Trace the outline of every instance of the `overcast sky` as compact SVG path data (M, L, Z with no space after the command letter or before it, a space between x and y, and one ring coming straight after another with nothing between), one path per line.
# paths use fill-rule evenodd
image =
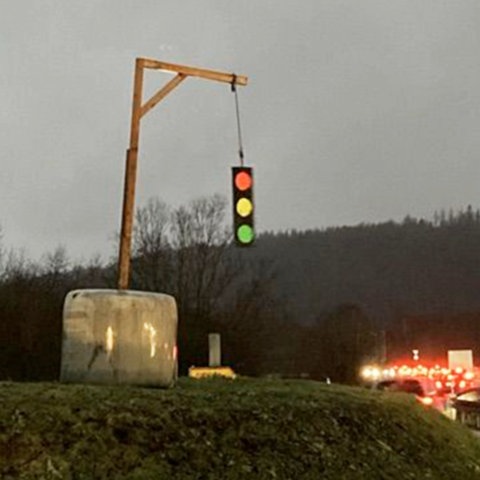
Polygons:
M0 177L0 220L6 245L25 248L35 258L63 243L74 258L113 254L112 237L120 225L125 152L128 145L134 59L144 57L247 75L250 85L239 90L246 161L255 168L258 231L312 228L400 219L407 215L432 218L434 210L480 205L480 2L476 0L199 0L0 0L0 152L2 173ZM199 196L220 193L230 199L230 167L238 162L234 102L228 85L190 78L142 120L136 205L144 204L149 197L157 196L176 206ZM160 72L146 71L146 97L171 78Z

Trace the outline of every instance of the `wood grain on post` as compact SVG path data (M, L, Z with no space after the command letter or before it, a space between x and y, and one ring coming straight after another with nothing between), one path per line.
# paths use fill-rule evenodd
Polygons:
M118 270L118 290L128 289L130 273L130 255L132 239L134 208L136 178L140 125L143 84L143 68L140 61L137 59L135 67L134 84L130 139L130 147L127 154L125 173L124 194L120 243Z

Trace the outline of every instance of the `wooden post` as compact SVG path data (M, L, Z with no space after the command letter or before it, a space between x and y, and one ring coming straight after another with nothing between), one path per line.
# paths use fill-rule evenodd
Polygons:
M128 288L130 273L130 255L132 239L136 179L139 139L143 82L143 68L140 59L136 59L134 83L130 137L130 147L127 152L125 174L122 221L118 269L118 289L122 290Z
M130 145L127 151L124 188L122 219L118 265L118 280L117 285L119 290L128 289L130 276L130 263L135 201L135 192L141 118L153 108L188 76L203 78L209 80L245 86L248 80L245 76L162 62L156 60L141 58L136 58L130 136ZM145 68L168 71L177 74L174 78L142 105L143 83L143 72Z

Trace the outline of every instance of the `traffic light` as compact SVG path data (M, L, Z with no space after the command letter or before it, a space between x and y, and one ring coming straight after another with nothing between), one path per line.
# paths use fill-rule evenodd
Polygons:
M236 244L243 247L252 245L255 236L254 227L254 214L253 191L253 171L251 167L232 167L233 193L233 207L234 229L234 239Z

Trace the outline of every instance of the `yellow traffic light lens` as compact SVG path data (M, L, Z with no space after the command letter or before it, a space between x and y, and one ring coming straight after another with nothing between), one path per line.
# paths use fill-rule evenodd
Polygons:
M244 191L248 189L252 186L252 178L250 174L244 171L240 171L242 172L237 173L234 180L236 188L241 191Z
M242 217L246 217L250 215L251 214L253 209L253 205L251 201L246 198L242 198L237 202L236 206L236 210L238 214Z
M254 235L252 227L248 225L242 225L238 228L237 233L237 237L238 241L244 244L248 244L252 242L254 238Z

